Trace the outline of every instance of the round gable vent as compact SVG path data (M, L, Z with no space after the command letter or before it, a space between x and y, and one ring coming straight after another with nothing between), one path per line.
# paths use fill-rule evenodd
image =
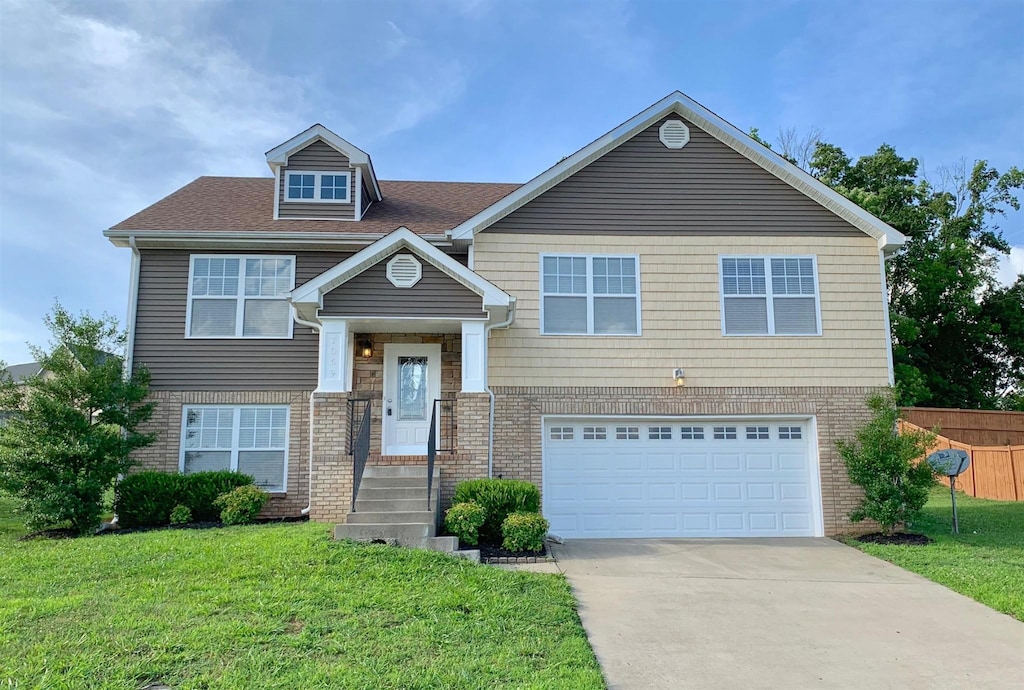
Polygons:
M659 132L660 141L668 148L673 149L681 149L689 142L690 136L689 130L685 123L679 120L668 120L661 125Z
M386 275L389 281L395 286L401 288L408 288L414 286L420 279L422 275L422 268L421 264L415 257L410 254L398 254L391 259L387 264L386 269Z

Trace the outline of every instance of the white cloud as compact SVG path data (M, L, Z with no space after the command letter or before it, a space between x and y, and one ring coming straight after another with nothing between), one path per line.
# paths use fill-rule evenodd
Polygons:
M997 274L997 278L999 282L1005 285L1011 285L1016 281L1019 275L1024 274L1024 246L1017 246L1012 247L1009 255L1000 256Z

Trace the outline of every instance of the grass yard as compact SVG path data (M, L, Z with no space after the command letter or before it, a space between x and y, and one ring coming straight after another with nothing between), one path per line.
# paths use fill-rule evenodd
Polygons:
M562 577L512 572L458 561L439 554L331 541L326 525L312 523L158 532L57 541L17 542L2 503L0 515L0 688L138 688L159 680L175 690L229 688L604 688L601 673L578 619L570 589Z
M975 498L958 493L957 499L960 535L951 534L951 507L948 487L936 487L932 491L922 517L907 529L933 537L935 543L925 546L892 546L860 543L854 540L847 542L859 549L935 581L1024 622L1024 502L1003 502Z

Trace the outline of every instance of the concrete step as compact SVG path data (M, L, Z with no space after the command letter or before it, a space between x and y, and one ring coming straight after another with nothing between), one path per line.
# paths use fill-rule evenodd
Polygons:
M422 544L418 547L427 550L449 553L454 552L458 550L458 538L453 536L436 536L424 540Z
M384 477L366 476L365 473L360 483L360 488L364 487L403 488L411 488L422 487L425 491L427 482L425 474L423 477ZM433 485L439 484L439 478L435 478Z
M470 550L459 550L452 552L452 555L474 563L481 563L481 554L479 549L472 549Z
M357 512L392 512L423 511L427 511L427 501L425 497L421 495L420 497L403 499L369 499L357 498L355 506ZM437 506L436 501L431 501L431 508Z
M372 486L361 485L357 494L357 500L385 500L408 499L419 499L426 500L427 494L425 485L417 487L394 487ZM432 487L432 504L439 494L439 487Z
M434 524L436 513L432 511L384 511L362 512L358 511L347 514L347 524L399 523L423 523Z
M347 539L366 542L377 540L396 543L403 546L418 547L425 539L436 536L436 529L433 524L421 523L378 523L374 524L336 524L334 535L336 539Z
M381 478L423 478L424 482L427 476L427 469L426 465L401 466L395 465L367 465L364 470L364 478L368 477ZM438 465L434 466L434 478L440 477L440 469Z

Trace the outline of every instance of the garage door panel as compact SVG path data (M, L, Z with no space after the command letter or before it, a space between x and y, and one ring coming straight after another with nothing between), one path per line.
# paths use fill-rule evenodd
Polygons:
M544 508L553 532L565 537L708 536L809 536L815 534L816 484L810 474L812 466L806 422L707 422L699 424L684 420L655 422L603 420L599 422L548 421L545 431L544 466Z
M709 458L708 454L680 454L680 466L683 471L706 471L709 467Z

